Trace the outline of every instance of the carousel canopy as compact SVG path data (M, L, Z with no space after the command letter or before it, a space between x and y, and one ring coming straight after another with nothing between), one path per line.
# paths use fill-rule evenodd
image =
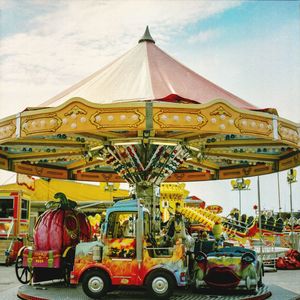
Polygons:
M258 108L216 85L183 65L171 57L154 44L156 43L151 36L147 27L146 31L144 35L136 46L118 59L105 67L56 96L45 102L40 106L57 106L74 97L79 97L99 104L134 101L164 101L188 103L206 103L215 99L224 99L239 108L254 110Z
M157 185L164 181L193 181L245 177L266 174L294 167L300 165L300 131L299 124L280 118L274 110L261 110L210 82L176 61L157 47L147 28L137 46L115 61L69 89L38 107L29 109L13 116L0 120L0 168L26 174L49 178L114 182L126 181L134 184Z

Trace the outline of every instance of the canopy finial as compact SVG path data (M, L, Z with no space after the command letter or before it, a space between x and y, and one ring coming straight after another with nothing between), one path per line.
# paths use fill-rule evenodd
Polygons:
M155 43L155 42L150 33L149 28L148 26L147 26L144 34L139 41L139 43L146 41L146 42L150 42Z

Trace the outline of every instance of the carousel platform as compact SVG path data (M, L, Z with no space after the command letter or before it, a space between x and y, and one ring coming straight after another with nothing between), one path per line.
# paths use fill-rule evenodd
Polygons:
M20 286L17 294L20 299L31 300L49 300L70 299L74 300L79 299L90 299L83 292L81 286L75 287L67 287L63 284L55 284L28 285ZM224 300L260 300L269 298L272 294L270 290L267 286L262 286L256 294L249 294L245 291L239 293L235 292L226 295L219 293L211 293L207 290L196 291L192 291L188 289L176 289L170 300L175 300L179 299L184 300L207 300L211 299ZM148 299L143 289L129 288L124 287L109 293L101 299L106 300L118 299L123 300L131 300ZM283 298L286 299L295 299L292 294L290 298Z

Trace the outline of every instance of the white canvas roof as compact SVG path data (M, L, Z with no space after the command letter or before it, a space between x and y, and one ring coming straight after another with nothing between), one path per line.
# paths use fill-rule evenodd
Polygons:
M258 108L227 91L211 82L180 63L156 46L147 28L144 35L135 47L110 64L56 96L41 104L40 106L57 106L74 97L80 97L91 102L102 104L133 101L162 101L181 102L204 103L217 99L221 99L226 100L236 107L253 110L257 110Z

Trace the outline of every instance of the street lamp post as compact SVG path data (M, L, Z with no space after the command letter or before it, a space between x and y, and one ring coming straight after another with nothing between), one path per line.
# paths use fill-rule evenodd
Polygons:
M292 244L292 248L296 247L295 246L294 235L294 220L292 195L292 183L295 183L296 181L296 171L295 169L291 169L288 171L287 178L287 182L289 183L290 191L290 204L291 218L290 216L291 224L291 232Z
M249 187L251 182L250 179L239 178L235 180L231 180L232 190L240 192L239 193L239 209L241 215L241 191L243 190L247 190L251 189Z
M259 232L260 240L259 238L260 254L261 259L262 257L262 232L261 215L261 205L260 188L260 178L261 177L257 176L257 183L258 199L258 209L259 225Z
M241 189L238 189L239 195L239 210L241 214Z
M280 191L280 183L279 176L279 172L277 172L277 188L278 196L279 212L279 217L281 217L281 208L282 210L281 206Z

